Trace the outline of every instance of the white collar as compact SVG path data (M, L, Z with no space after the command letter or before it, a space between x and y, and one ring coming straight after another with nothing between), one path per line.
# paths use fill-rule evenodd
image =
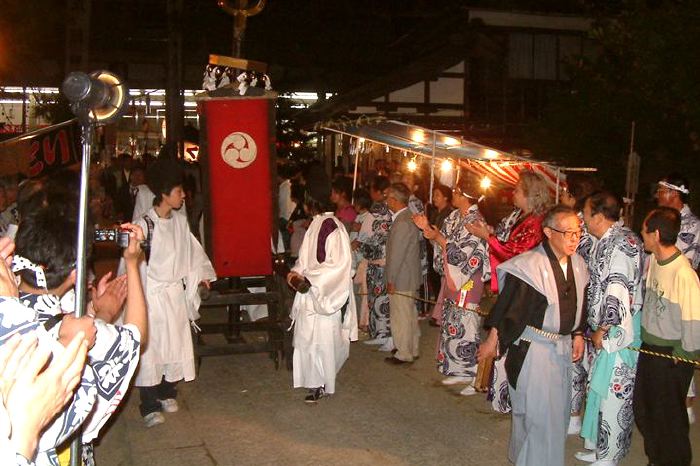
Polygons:
M399 214L400 214L408 208L408 206L407 206L394 213L392 213L392 221L395 221Z

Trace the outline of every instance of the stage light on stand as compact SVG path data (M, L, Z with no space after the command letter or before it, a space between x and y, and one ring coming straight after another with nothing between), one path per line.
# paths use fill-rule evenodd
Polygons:
M70 103L70 107L81 125L81 137L82 155L78 219L76 268L77 272L75 287L75 316L79 318L85 314L85 306L87 298L87 263L88 187L88 183L93 133L96 125L114 121L124 113L129 105L130 95L128 89L121 79L107 71L97 71L89 74L78 72L69 73L62 85L62 91ZM70 446L71 466L78 466L81 462L81 435L79 431Z
M78 72L70 73L64 81L61 88L63 93L70 102L71 109L78 118L81 124L105 124L115 120L123 114L127 109L130 99L128 90L125 84L119 77L107 71L96 71L89 74Z

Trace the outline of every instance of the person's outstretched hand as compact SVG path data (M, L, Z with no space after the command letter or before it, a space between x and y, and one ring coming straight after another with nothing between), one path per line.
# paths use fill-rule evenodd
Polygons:
M125 223L120 225L121 229L129 230L129 246L123 250L123 256L126 262L132 262L130 261L138 262L142 253L141 243L146 239L142 228L138 225L130 223Z
M0 261L0 296L14 297L18 297L18 288L16 278L14 274L11 270L12 255L11 253L14 249L14 242L8 238L0 238L0 258L5 259ZM6 240L10 241L11 245L8 245Z
M86 357L88 346L84 332L79 332L64 350L57 348L47 368L42 371L51 353L49 349L39 346L35 334L27 334L11 354L10 359L15 358L15 353L21 350L25 353L22 357L24 363L16 368L13 379L6 379L4 370L2 374L3 385L10 385L5 402L12 428L11 440L16 452L27 458L33 458L40 432L47 425L72 397L75 388L80 380Z
M92 305L95 317L109 323L113 322L116 317L121 310L127 295L127 278L125 274L117 277L111 280L112 272L107 272L98 282L97 287L91 289Z

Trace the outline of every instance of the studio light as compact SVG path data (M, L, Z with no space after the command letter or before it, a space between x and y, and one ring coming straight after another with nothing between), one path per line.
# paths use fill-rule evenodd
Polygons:
M123 81L117 76L110 72L100 70L88 74L80 72L72 72L65 79L62 85L62 91L66 98L70 101L71 109L78 118L82 124L105 124L115 120L126 112L130 98L128 89Z

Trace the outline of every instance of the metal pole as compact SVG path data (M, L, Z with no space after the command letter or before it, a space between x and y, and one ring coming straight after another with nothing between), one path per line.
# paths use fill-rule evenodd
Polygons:
M353 190L351 198L351 203L354 204L354 198L357 182L358 167L359 161L359 152L360 154L359 140L355 156L355 162L353 180Z
M81 123L82 132L81 136L82 150L81 175L78 220L77 243L77 258L76 262L77 272L75 290L75 316L79 318L84 315L85 309L87 278L87 261L86 252L88 209L88 182L90 163L90 155L94 126L88 123ZM70 447L70 466L82 466L82 429L78 429Z
M429 199L429 203L433 203L432 202L434 183L435 160L436 156L436 132L437 131L433 130L433 135L432 156L431 173L430 186Z

